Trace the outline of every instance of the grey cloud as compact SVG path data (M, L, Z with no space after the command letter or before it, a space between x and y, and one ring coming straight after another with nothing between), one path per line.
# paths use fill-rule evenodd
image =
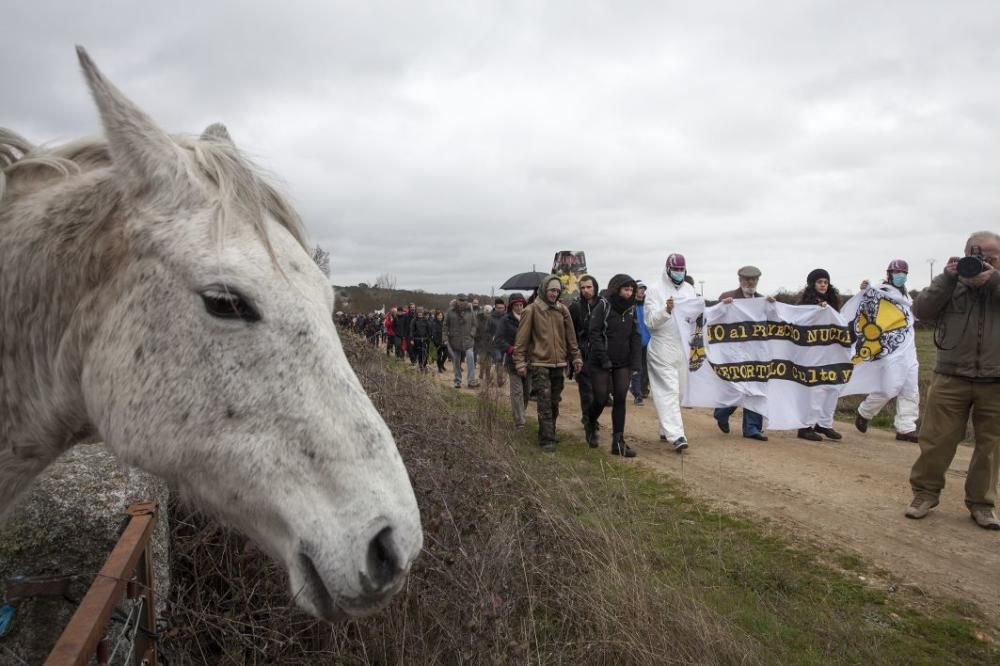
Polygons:
M1000 58L1000 6L986 2L951 4L922 1L766 3L461 3L457 4L250 2L143 4L121 0L96 4L42 0L5 7L7 31L0 53L0 89L6 91L0 122L38 141L65 140L98 130L97 119L74 62L72 44L84 43L113 80L169 130L196 133L213 120L226 122L238 144L284 183L316 239L331 249L334 281L352 284L392 271L404 287L487 292L508 275L536 266L544 271L558 249L583 249L598 277L625 271L649 281L659 275L667 252L682 251L710 296L734 285L736 267L753 262L764 270L762 289L798 289L811 267L826 266L842 289L880 274L888 260L901 255L916 267L960 250L967 230L997 227L1000 88L993 83ZM913 284L926 283L926 273L914 269Z

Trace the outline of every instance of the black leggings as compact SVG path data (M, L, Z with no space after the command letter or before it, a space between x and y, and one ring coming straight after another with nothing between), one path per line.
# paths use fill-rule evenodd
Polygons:
M607 402L608 395L613 392L614 403L612 411L612 433L624 433L627 396L632 374L631 369L627 367L610 369L610 370L590 366L588 369L593 387L593 401L590 407L589 414L591 423L595 423L602 413Z

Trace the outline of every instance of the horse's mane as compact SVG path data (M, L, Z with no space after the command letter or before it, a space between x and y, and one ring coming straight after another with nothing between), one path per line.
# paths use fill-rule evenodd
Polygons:
M271 247L266 230L265 216L269 215L292 234L302 247L309 250L301 220L291 205L265 178L260 169L247 159L231 141L207 134L201 138L179 135L171 137L190 159L199 174L215 187L219 194L219 209L218 222L221 227L234 209L250 220L271 253ZM108 143L102 138L86 138L55 147L38 147L10 130L0 128L0 205L8 192L16 185L19 192L39 189L54 179L67 177L112 165Z

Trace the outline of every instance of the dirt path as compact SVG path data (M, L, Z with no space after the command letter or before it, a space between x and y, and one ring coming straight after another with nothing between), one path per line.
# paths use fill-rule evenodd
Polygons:
M841 442L814 443L797 439L794 432L771 432L767 443L742 438L740 431L740 411L732 419L733 432L726 436L719 431L708 409L685 409L683 417L691 447L681 456L659 441L655 409L650 399L642 408L628 404L626 439L639 455L634 461L685 483L692 494L732 513L763 519L799 538L856 554L916 589L972 601L989 617L1000 618L1000 533L978 529L965 508L963 487L971 449L961 446L948 474L940 506L922 521L907 520L902 513L911 499L908 483L909 470L918 453L918 445L896 441L892 432L871 430L864 436L847 423L836 426L845 436ZM567 381L558 428L583 438L576 383ZM602 417L602 448L607 450L610 442L610 409ZM442 384L451 385L450 365L445 374L432 373Z

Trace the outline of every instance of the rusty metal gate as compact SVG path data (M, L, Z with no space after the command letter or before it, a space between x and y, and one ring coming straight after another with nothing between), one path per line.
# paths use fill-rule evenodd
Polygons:
M128 522L121 536L46 661L46 666L86 666L95 658L98 664L120 663L153 666L157 663L152 558L149 542L157 519L157 507L151 500L131 504L127 510ZM125 614L122 628L114 640L108 637L108 624L116 609Z

